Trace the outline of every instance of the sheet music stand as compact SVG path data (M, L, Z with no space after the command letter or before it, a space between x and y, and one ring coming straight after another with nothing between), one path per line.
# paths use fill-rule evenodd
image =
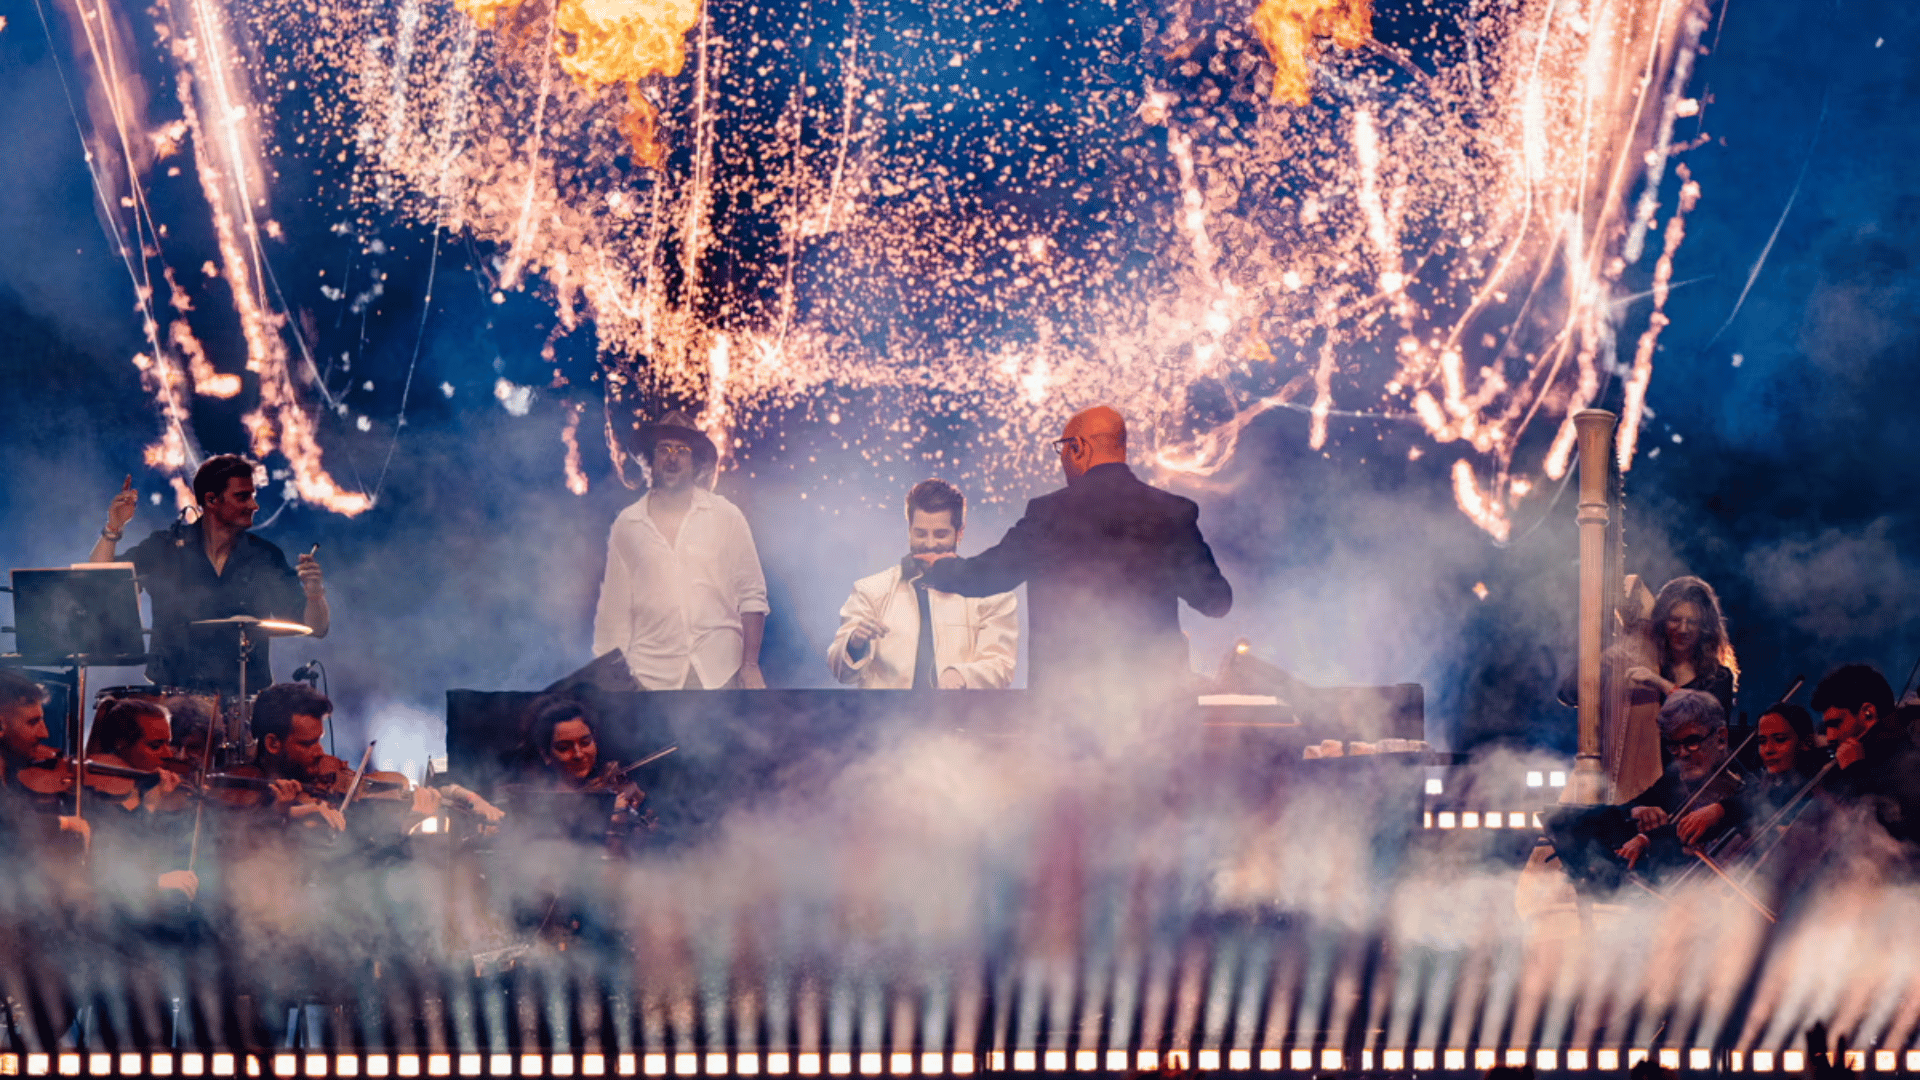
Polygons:
M131 666L145 663L147 658L140 618L134 566L129 562L46 569L15 569L11 574L18 664L69 669L72 689L67 726L70 750L80 758L85 742L86 669L91 666Z

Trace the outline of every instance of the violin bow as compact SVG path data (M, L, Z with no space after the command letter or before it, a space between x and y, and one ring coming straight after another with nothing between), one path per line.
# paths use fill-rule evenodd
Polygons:
M210 719L208 723L200 777L201 797L195 800L195 818L187 870L193 872L196 863L208 786L208 778L211 773L211 751L213 743L213 733L217 723L215 719Z
M655 752L629 765L622 768L612 775L614 779L621 779L637 769L661 759L677 751L679 747L675 744Z
M361 763L355 773L347 791L343 797L338 809L342 816L356 793L364 775L368 769L377 740L370 740L365 749Z

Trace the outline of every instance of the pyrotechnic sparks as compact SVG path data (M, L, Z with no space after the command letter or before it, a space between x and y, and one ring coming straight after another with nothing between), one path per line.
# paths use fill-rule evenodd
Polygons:
M1677 214L1653 272L1640 266L1677 116L1698 114L1687 85L1704 15L1686 0L1563 0L1377 11L1363 0L1267 0L1249 17L1198 28L1189 13L1140 33L1119 16L1058 26L1018 5L872 3L844 19L778 5L705 8L693 0L458 0L457 8L369 4L317 16L291 0L174 0L172 40L190 137L261 400L249 419L258 451L285 454L302 497L352 514L366 499L333 486L289 371L289 345L310 348L279 297L260 237L273 193L254 138L270 139L272 154L347 170L336 197L361 236L413 220L493 247L492 295L535 286L550 297L563 332L592 326L609 399L609 431L669 400L695 409L738 461L770 422L843 412L850 395L869 402L836 435L880 468L961 457L989 492L1046 465L1041 438L1076 408L1105 399L1130 416L1146 461L1200 477L1217 471L1247 424L1272 408L1303 408L1315 449L1414 431L1442 446L1460 507L1497 538L1537 473L1564 474L1573 412L1601 400L1616 372L1627 376L1621 454L1630 463L1652 356L1625 369L1613 357L1624 281L1671 273ZM234 386L156 329L145 371L173 426L184 423L183 384L208 395ZM972 445L900 438L903 426L965 428ZM1398 18L1429 28L1426 38L1381 42ZM241 53L261 57L253 84L236 77ZM626 94L627 118L607 115L611 87ZM182 435L166 460L196 456ZM164 373L191 365L191 385Z

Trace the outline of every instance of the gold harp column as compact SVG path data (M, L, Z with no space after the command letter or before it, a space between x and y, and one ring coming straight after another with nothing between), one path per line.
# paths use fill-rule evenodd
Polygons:
M1580 475L1580 493L1576 516L1580 540L1580 582L1578 622L1578 752L1566 802L1578 804L1601 804L1611 800L1610 786L1601 763L1601 672L1605 613L1606 537L1611 508L1608 489L1609 467L1616 416L1607 410L1588 409L1575 414Z

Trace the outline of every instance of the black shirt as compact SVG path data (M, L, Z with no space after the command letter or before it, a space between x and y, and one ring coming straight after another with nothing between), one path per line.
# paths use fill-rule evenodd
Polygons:
M141 587L152 596L153 631L147 677L157 684L204 690L236 691L238 679L238 631L232 626L194 627L188 623L239 615L297 621L304 618L306 599L300 580L278 546L244 531L237 538L222 572L216 573L205 551L202 528L198 522L157 531L123 556L135 565ZM272 683L268 640L256 634L247 674L248 692L256 692Z

